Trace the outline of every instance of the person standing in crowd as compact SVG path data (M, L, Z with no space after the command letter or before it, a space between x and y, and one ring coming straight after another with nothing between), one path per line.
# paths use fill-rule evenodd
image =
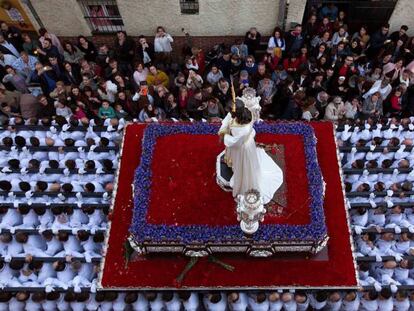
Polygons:
M384 46L387 42L388 37L389 33L389 24L383 24L380 29L372 35L369 42L369 46L367 51L367 55L372 58L376 57L380 51Z
M304 38L302 32L302 26L301 24L297 24L292 31L288 32L286 38L286 50L287 50L289 54L296 53L298 53L304 43Z
M247 45L248 49L248 54L251 55L255 56L256 51L258 48L260 44L261 38L261 34L257 31L256 27L252 27L246 32L245 37L244 43Z
M131 62L134 58L135 54L135 43L133 39L127 36L126 31L117 31L117 38L114 45L115 57L116 57L123 72L128 73L132 72Z
M156 62L160 64L164 64L169 65L171 62L171 57L172 47L171 43L174 41L171 35L167 33L166 32L164 28L165 27L160 26L158 27L157 27L155 36L154 41L154 50L155 54Z
M154 60L154 48L151 43L147 42L146 36L140 35L138 38L137 55L143 64L147 66L151 64Z
M84 57L86 61L95 61L97 56L97 51L95 45L90 41L85 38L87 37L82 36L78 36L78 42L77 46L82 53L84 53Z
M47 31L48 30L44 28L40 28L39 30L40 38L39 36L39 41L43 47L44 49L45 47L44 45L45 39L50 39L53 46L55 46L58 50L60 54L63 54L64 50L62 46L60 41L56 35Z
M14 46L20 51L23 49L23 43L22 34L20 29L14 26L9 26L6 22L2 21L0 23L1 34L2 32L3 37L7 39Z

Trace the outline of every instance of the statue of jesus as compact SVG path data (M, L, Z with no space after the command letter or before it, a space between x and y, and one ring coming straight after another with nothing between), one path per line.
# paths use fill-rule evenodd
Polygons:
M247 108L242 100L238 98L234 100L232 112L229 112L222 122L219 133L223 140L226 147L225 157L226 163L233 169L233 175L230 181L233 197L236 198L240 194L244 194L249 190L258 190L265 204L269 202L273 199L274 194L283 182L283 172L270 156L266 153L264 149L256 146L255 137L254 122L251 111Z

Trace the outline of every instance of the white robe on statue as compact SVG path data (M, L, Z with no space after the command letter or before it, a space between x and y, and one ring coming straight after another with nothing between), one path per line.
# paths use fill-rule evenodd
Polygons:
M226 147L226 155L231 161L233 173L230 183L232 189L233 197L237 197L239 194L243 194L247 191L252 189L259 190L265 204L269 202L273 199L274 194L283 182L283 172L270 156L266 153L264 149L256 146L255 137L256 132L253 127L253 122L243 125L238 124L229 113L223 121L220 130L221 133L228 127L230 133L224 135L224 143Z

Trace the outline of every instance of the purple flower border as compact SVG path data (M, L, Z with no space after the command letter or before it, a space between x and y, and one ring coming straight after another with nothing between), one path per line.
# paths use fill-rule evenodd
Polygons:
M142 144L142 154L140 164L135 173L134 185L135 189L133 219L129 230L138 244L145 242L153 243L174 242L187 244L239 242L247 239L238 225L224 226L192 225L176 226L147 224L146 219L150 196L152 175L151 165L157 138L164 136L178 134L207 135L216 135L220 126L201 122L190 124L149 124L144 133ZM312 126L297 122L286 122L284 123L259 123L255 125L256 133L284 134L303 135L310 201L310 224L303 225L271 224L261 224L258 231L251 237L255 243L266 243L279 240L299 240L316 241L326 237L327 231L323 207L324 195L322 175L317 159L316 144L316 139Z

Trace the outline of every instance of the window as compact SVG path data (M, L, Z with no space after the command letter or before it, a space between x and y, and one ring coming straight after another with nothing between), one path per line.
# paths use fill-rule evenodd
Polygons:
M198 0L180 0L180 5L181 13L184 14L198 14L199 12L199 5Z
M111 33L119 31L124 29L124 25L117 4L115 0L79 0L79 3L82 9L85 18L90 26L93 33Z

